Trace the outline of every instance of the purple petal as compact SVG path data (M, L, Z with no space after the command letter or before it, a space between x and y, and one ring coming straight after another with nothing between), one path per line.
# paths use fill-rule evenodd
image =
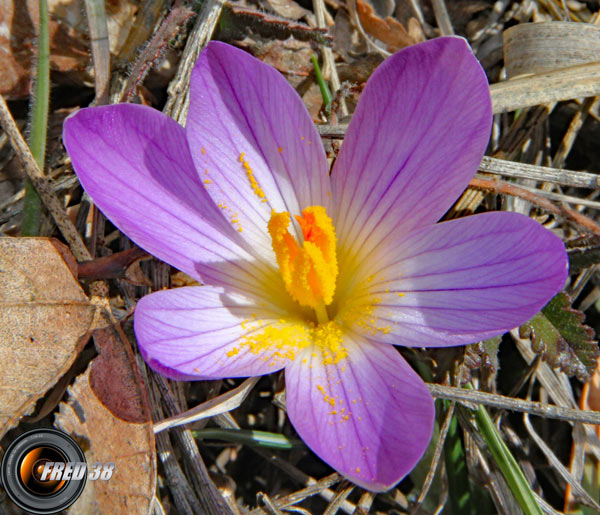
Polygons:
M239 296L234 297L217 288L203 286L181 288L153 293L141 299L137 304L134 320L134 327L139 346L144 358L152 368L165 375L179 379L246 377L267 374L281 369L288 361L281 348L265 348L259 351L243 343L245 337L274 324L281 326L280 319L285 316L284 312L257 306L254 302Z
M397 226L404 232L437 221L463 191L474 174L485 150L489 138L492 116L489 90L485 74L465 40L457 37L444 37L409 47L393 55L378 68L369 80L361 97L332 172L333 194L337 204L335 224L340 246L358 248L366 252L377 246L389 231Z
M371 316L377 320L368 330L375 340L408 346L427 347L466 344L500 334L520 325L537 313L564 284L567 276L567 257L563 243L558 237L528 217L515 213L491 212L442 223L410 233L401 241L387 244L367 262L372 274L372 282L363 295L355 297L354 303L376 299L377 306Z
M272 210L289 212L294 216L310 205L329 206L331 194L326 157L317 130L300 98L279 72L239 49L219 42L210 42L200 56L192 75L190 108L186 128L192 156L197 167L211 181L206 188L216 203L224 207L223 216L240 220L233 225L242 227L241 237L250 236L270 251L270 240L266 228ZM251 168L252 176L246 170L243 161Z
M192 162L183 127L158 111L138 105L122 104L110 106L82 109L66 120L63 138L75 170L84 188L103 212L116 226L147 251L192 276L214 284L226 284L251 291L260 290L257 281L272 281L265 276L274 274L267 266L253 262L252 249L246 246L232 226L224 221L218 209L207 194Z
M308 349L285 369L287 412L293 425L300 436L319 457L356 484L373 491L384 491L398 482L414 467L428 446L432 433L434 414L433 401L424 383L392 346L374 343L356 334L347 334L343 343L349 354L337 364L324 365L320 354Z

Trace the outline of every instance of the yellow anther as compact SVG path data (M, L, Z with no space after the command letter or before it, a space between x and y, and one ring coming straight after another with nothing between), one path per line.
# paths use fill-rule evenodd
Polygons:
M312 206L303 210L302 216L295 216L303 232L304 239L302 248L287 230L291 220L288 212L277 213L273 211L268 226L269 233L272 239L272 246L275 252L282 277L288 293L300 304L314 308L320 313L319 322L327 322L324 306L332 303L338 270L337 266L335 229L323 206Z

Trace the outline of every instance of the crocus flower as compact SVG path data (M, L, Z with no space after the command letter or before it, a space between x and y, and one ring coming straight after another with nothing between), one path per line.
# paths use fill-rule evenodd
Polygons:
M64 141L83 187L109 219L142 248L200 281L202 285L157 292L140 299L133 322L140 350L150 367L170 377L185 380L256 376L284 369L289 419L300 436L317 455L350 480L374 492L388 489L413 469L431 440L435 406L426 386L393 345L413 347L441 347L472 343L504 332L528 320L562 287L567 273L565 249L560 239L528 217L508 212L487 213L435 224L469 183L485 151L491 128L491 102L485 75L463 38L441 38L407 48L389 58L375 71L364 90L331 173L319 135L301 99L277 71L236 48L213 41L202 52L192 74L189 113L185 129L153 108L126 104L80 110L65 122Z

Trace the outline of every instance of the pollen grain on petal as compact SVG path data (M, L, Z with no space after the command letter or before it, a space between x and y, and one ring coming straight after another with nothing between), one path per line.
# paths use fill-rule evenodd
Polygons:
M388 324L384 324L376 314L375 309L382 299L373 295L369 295L362 298L360 302L350 303L341 314L341 318L346 325L354 327L364 334L374 336L378 334L388 334L392 331L392 327Z
M261 202L267 202L266 196L264 192L260 186L248 161L245 156L245 152L242 152L239 157L239 161L241 162L243 167L245 171L251 187L253 191L261 200Z
M287 360L293 360L300 349L305 348L309 345L311 340L310 329L307 325L301 322L288 321L284 324L278 323L271 324L256 330L251 328L262 325L262 320L245 320L242 324L242 328L248 330L245 336L240 339L240 347L248 349L251 353L260 355L262 360L271 361L274 365L276 361Z

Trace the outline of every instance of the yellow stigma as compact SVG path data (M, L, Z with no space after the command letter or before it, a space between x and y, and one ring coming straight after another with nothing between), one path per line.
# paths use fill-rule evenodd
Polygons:
M310 206L302 211L302 216L295 216L302 230L304 239L301 247L288 230L291 219L288 212L277 213L273 211L267 228L272 239L272 244L286 289L293 299L302 305L316 309L320 324L328 321L325 306L332 303L338 271L336 253L336 238L333 223L322 206Z

